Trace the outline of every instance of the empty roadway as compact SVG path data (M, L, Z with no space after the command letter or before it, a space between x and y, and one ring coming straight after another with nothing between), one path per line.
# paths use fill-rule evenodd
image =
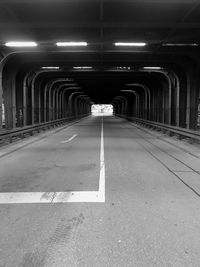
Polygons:
M39 134L36 141L33 137L2 149L5 152L24 143L29 144L0 158L0 201L4 201L4 194L9 193L15 201L15 195L26 192L28 197L18 200L25 203L0 204L0 267L45 267L106 266L110 267L117 266L200 266L200 230L199 226L200 218L200 174L200 160L193 145L187 145L187 149L180 148L177 141L173 139L170 143L163 140L154 132L143 129L120 118L109 116L90 116L70 126L54 132L41 139ZM74 191L72 192L98 191L101 175L101 167L100 156L102 152L102 137L104 142L105 186L105 201L99 203L92 199L88 202L69 203L65 198L53 203L50 193ZM36 203L29 203L37 192L42 192L41 197ZM45 197L48 203L41 203Z

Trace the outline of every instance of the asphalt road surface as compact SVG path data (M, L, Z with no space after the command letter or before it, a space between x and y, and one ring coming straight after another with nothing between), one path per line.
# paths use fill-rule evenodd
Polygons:
M87 117L71 126L50 134L44 138L34 137L2 149L0 161L0 267L106 267L118 267L183 266L200 267L200 155L194 147L182 148L174 141L170 143L122 119L109 116Z

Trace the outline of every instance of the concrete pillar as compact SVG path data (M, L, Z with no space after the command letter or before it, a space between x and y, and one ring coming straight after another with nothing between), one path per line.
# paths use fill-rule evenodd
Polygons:
M85 102L89 101L89 97L86 95L81 95L76 98L77 106L77 114L79 115L84 114L84 111L82 105L82 101L87 101Z
M56 114L55 118L58 119L59 117L59 98L58 97L59 91L58 87L55 93L55 100L56 104L56 108L55 112L56 110Z
M63 111L62 111L65 117L70 116L71 116L72 113L71 106L69 103L69 99L68 98L70 93L72 93L74 91L79 90L75 87L67 87L69 88L64 88L62 95L62 103Z
M139 94L135 92L134 95L135 93L136 99L136 117L139 117L140 116L139 112L140 108L140 98Z
M63 107L62 96L63 88L61 87L58 93L59 103L59 118L63 118L64 116L63 111Z
M178 126L179 128L180 124L180 82L178 77L177 75L175 76L176 80L176 126Z
M24 78L23 83L23 126L26 126L27 124L27 98L28 82L28 78L30 74L29 72Z
M191 109L190 103L191 105L190 101L191 102L190 96L191 98L191 83L190 78L188 74L186 74L187 76L187 97L186 112L186 128L188 128L189 130L190 126L190 118L191 110L190 107Z
M44 73L48 73L45 71L37 71L39 72L35 72L33 78L31 82L31 123L33 126L36 122L36 118L38 123L39 122L41 121L41 87L40 82L39 80L37 84L36 82L39 78L40 74ZM35 109L37 108L38 110ZM38 113L38 117L37 115Z
M152 99L151 97L152 101L152 105L151 103L152 111L152 115L151 120L154 121L155 121L156 108L155 99L155 94L156 90L157 89L153 88L152 93Z
M2 76L2 67L0 64L0 130L2 130L2 112L3 114L2 110L3 98L3 91Z
M171 124L172 112L172 86L170 78L169 79L169 90L168 99L169 97L168 102L169 100L168 107L168 123Z
M39 84L38 89L38 123L41 123L41 84Z
M49 86L48 99L48 106L49 114L49 118L48 118L50 122L53 118L53 99L52 90L52 86Z
M57 88L56 86L53 91L52 97L53 103L52 107L53 117L52 116L53 120L58 119L58 112L59 104L58 97L59 87Z
M15 87L16 71L10 68L7 68L3 70L3 83L4 93L3 91L4 97L5 113L6 127L7 129L11 129L16 127L16 102Z
M12 87L11 85L12 103L12 128L15 128L16 126L16 85L15 87L16 83L16 79L12 79L11 81Z
M162 83L162 88L164 96L164 123L171 124L172 112L172 82L170 78L167 74L163 72L164 75L166 79L167 83L165 82Z
M187 99L186 118L186 127L189 129L196 129L197 127L197 123L198 105L198 92L200 84L200 83L197 71L195 68L191 68L189 69L188 69L186 74L187 78Z
M43 103L44 107L44 122L47 122L47 95L48 85L46 85L44 89L44 105Z
M165 91L163 87L161 90L161 101L162 105L161 112L161 122L164 123L165 123Z
M44 88L44 105L43 103L44 107L44 122L50 121L51 115L51 96L50 89L52 81L51 83L51 81L47 83Z
M82 114L86 114L87 112L87 100L85 99L81 99L80 102L80 109L82 113Z
M70 94L68 99L68 103L71 113L70 115L72 116L76 116L77 114L77 108L75 100L73 105L73 98L75 95L85 93L81 91L78 92L74 92Z
M32 85L31 90L31 116L32 120L31 118L31 124L34 125L34 121L35 109L34 102L35 104L34 97L34 88Z

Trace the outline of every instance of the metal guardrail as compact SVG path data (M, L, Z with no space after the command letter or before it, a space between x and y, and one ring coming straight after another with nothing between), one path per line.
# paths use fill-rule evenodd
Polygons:
M26 126L21 128L17 128L9 130L5 130L2 132L0 132L0 141L7 140L11 143L12 143L13 139L17 137L24 138L26 134L28 134L32 136L35 132L40 132L40 131L49 129L53 127L57 127L67 123L71 121L80 119L88 115L86 113L85 115L74 117L69 117L64 119L60 119L44 123L37 124L29 126Z
M134 122L153 129L157 129L163 131L161 132L167 133L170 135L178 135L176 136L180 139L189 138L195 141L200 141L200 132L198 131L188 129L180 127L174 126L167 124L160 123L152 121L142 119L134 117L130 117L119 115L116 116L121 117Z

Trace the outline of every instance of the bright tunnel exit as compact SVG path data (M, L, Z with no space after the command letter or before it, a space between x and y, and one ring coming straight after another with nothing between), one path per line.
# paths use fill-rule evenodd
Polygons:
M91 112L93 116L112 116L113 114L113 106L109 104L93 104L91 107Z

